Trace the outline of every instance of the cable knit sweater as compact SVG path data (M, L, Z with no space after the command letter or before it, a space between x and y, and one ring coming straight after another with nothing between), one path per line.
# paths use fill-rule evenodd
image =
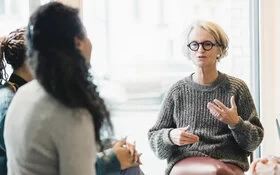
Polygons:
M166 174L169 174L175 163L187 157L198 156L209 156L224 162L235 164L245 171L249 169L248 155L259 146L263 138L263 128L258 118L255 106L252 97L246 84L241 80L236 78L219 72L219 76L212 84L206 85L199 85L192 80L191 75L179 81L172 86L166 96L159 114L158 119L154 126L149 130L148 135L150 145L155 154L161 159L167 159L168 167L167 165ZM230 99L234 94L238 112L238 114L241 118L239 123L233 128L232 128L216 119L207 108L207 103L217 98L228 107L231 107ZM200 139L197 143L181 146L174 145L169 138L169 133L174 128L185 127L190 124L190 132L198 135Z

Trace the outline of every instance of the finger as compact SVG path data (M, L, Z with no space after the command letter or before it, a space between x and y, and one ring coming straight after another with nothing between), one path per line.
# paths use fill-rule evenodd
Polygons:
M210 113L217 118L218 117L221 115L215 110L210 110Z
M138 159L140 154L139 154L136 150L133 156L133 160L134 160Z
M126 145L126 138L123 139L119 140L121 141L117 141L117 144L116 142L115 146L120 147L124 147L122 146Z
M136 164L140 164L140 157L142 154L143 153L137 154L139 153L135 154L134 162L132 163Z
M139 159L142 154L143 153L140 153L136 152L134 156L134 161L135 159L139 160Z
M141 166L142 164L142 160L141 162L140 158L142 155L142 154L141 152L138 158L138 161Z
M223 116L219 114L218 116L214 116L216 119L223 123L228 124L228 123L227 119L223 117Z
M228 108L220 101L216 99L215 98L213 102L219 107L219 108L223 110L227 110Z
M259 161L260 160L258 160L254 161L251 165L251 169L252 173L255 173L256 171L256 166Z
M192 144L198 142L199 140L187 138L187 139L182 140L180 141L180 145Z
M207 108L210 110L217 111L218 113L222 112L221 108L220 108L216 105L210 102L207 103Z
M200 138L196 135L188 132L183 132L182 136L186 138Z
M180 144L189 143L194 143L199 141L199 139L197 138L185 138L180 141L182 143Z
M199 137L197 136L191 136L186 139L188 140L193 140L191 141L195 142L199 141Z
M226 119L225 119L220 115L216 117L219 121L224 122L226 122Z
M118 140L113 140L112 139L111 144L113 147L117 142L118 144Z
M231 98L231 107L233 108L237 108L235 101L235 97L233 95Z
M184 132L185 130L185 132L190 130L190 125L189 125L185 128Z
M268 161L268 159L266 158L262 159L261 158L261 162L264 164L266 164Z
M130 152L131 156L133 156L136 150L135 151L136 147L135 142L134 140L134 144L130 144L129 142L128 147L128 148Z
M179 128L177 129L184 131L188 131L190 129L190 125L186 126L188 127Z
M196 135L189 133L185 133L181 136L184 136L180 139L183 140L191 140L189 139L193 140L197 140L198 142L199 138L197 135Z
M208 102L207 107L210 111L210 113L216 117L218 117L220 113L224 112L218 107L212 103L210 102Z
M135 147L136 145L136 141L133 141L133 143L131 143L127 141L126 142L127 146L130 147Z

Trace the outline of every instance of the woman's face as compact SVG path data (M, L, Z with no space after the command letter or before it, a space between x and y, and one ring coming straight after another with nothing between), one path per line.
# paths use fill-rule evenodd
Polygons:
M91 42L87 36L84 38L85 45L83 46L85 46L83 50L83 52L82 52L86 59L86 61L90 66L91 54L92 50L92 46Z
M78 48L81 52L85 58L87 63L90 65L91 54L92 50L92 46L91 42L88 37L86 32L85 31L85 35L83 39L77 39L76 37L76 43Z
M198 50L196 51L190 50L190 58L197 67L201 68L212 67L216 67L216 63L218 54L220 54L220 50L219 50L218 46L213 46L210 50L206 50L202 47L202 44L198 44ZM193 42L202 43L200 42L210 41L211 43L216 44L216 42L213 36L208 32L200 27L196 27L190 32L189 39L189 43ZM206 48L207 49L208 46L204 44Z

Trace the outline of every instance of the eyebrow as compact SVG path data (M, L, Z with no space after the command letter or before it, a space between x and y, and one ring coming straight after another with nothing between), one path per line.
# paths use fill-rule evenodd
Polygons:
M192 43L190 42L195 42L200 43L209 41L213 43L216 43L216 41L207 40L203 40L200 42L196 40L191 40L188 42Z

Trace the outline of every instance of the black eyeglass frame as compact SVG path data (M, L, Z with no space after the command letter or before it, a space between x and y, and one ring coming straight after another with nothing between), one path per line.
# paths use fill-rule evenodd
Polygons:
M200 46L200 44L205 51L210 51L214 46L221 47L222 45L218 43L212 43L212 42L207 40L207 41L200 42L194 41L193 41L188 44L187 45L188 48L193 51L198 51ZM195 49L191 48L191 44L192 44L195 43L198 45L197 49ZM211 48L207 49L206 49L204 44L206 43L211 45Z

